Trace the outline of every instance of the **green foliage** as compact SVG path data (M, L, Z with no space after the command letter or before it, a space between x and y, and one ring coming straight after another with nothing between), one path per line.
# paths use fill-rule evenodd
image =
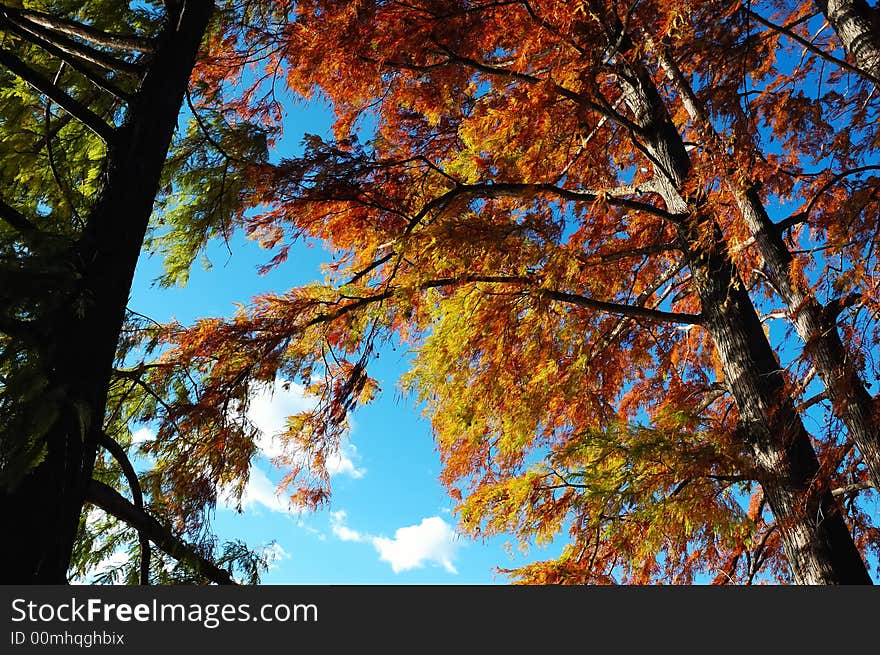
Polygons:
M162 254L166 270L158 281L162 286L185 285L193 263L212 238L228 239L240 221L246 206L244 199L250 189L250 168L266 162L268 155L267 136L264 129L245 122L230 123L217 108L205 109L193 106L198 118L191 113L181 134L174 142L163 172L162 192L157 201L150 238L145 245L147 252Z
M110 0L33 0L7 9L0 23L0 46L13 64L0 66L0 485L12 485L44 458L50 429L70 428L74 438L95 434L94 398L65 381L75 377L58 334L70 323L87 316L97 303L87 272L94 264L92 211L105 196L115 131L129 119L130 99L137 95L151 64L159 34L174 18L178 3L154 2L121 3ZM194 104L186 111L165 168L149 245L167 255L168 268L162 284L183 283L193 259L209 237L229 233L241 215L249 168L267 161L267 130L220 109L220 85L196 84L192 92ZM143 489L146 511L209 558L215 558L246 581L256 582L266 566L262 555L237 542L217 545L207 526L216 498L208 476L217 473L221 481L229 478L222 457L198 476L191 470L173 472L191 478L195 492L178 503L167 491L168 457L156 453L155 470L142 471L138 483ZM137 582L139 540L136 531L95 509L82 516L70 574L83 580L109 559L119 562L94 576L96 583ZM188 391L182 379L155 390L131 371L113 377L101 426L139 466L144 460L131 442L130 421L148 421L168 399L180 402ZM155 552L151 568L154 583L201 582L192 565ZM120 370L150 350L145 324L128 323L119 345L117 364ZM102 451L93 477L130 496L129 483L119 463ZM73 37L63 28L33 26L34 11L85 27ZM238 12L231 3L221 3L211 35L233 28ZM240 459L245 469L253 453L252 440ZM182 511L190 520L177 522Z

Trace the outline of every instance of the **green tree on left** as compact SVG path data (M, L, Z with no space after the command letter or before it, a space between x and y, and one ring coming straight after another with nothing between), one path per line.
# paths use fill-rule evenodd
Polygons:
M215 112L202 115L199 106L222 90L189 84L203 44L231 37L242 12L209 0L171 0L125 3L106 1L39 0L23 3L6 0L0 5L0 518L5 536L0 542L0 582L58 584L133 535L140 550L140 565L131 576L143 583L168 579L230 583L233 571L253 581L262 562L238 542L216 550L207 532L186 534L147 506L150 500L125 453L129 436L115 384L123 360L130 285L147 234L162 232L151 220L157 197L173 222L202 221L199 234L210 234L235 212L231 170L265 154L266 140L260 130L230 126ZM188 262L200 245L181 237L172 247L178 262ZM100 525L90 525L86 504L102 508ZM197 201L172 203L201 187L215 190L197 193ZM183 563L176 575L168 557ZM152 574L150 541L163 552L152 557Z

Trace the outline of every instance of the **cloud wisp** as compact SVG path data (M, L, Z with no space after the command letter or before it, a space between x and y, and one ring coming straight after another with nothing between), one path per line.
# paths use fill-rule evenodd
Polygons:
M271 481L263 470L256 466L252 466L250 472L248 480L241 498L241 506L243 510L253 509L259 506L274 512L283 513L300 513L299 508L294 508L287 498L278 491L276 484Z
M283 454L283 445L279 435L285 430L289 416L309 410L314 406L314 400L307 395L304 386L279 379L273 384L266 386L251 398L246 416L260 432L255 442L262 455L270 460ZM261 467L254 463L251 468L249 478L241 499L241 506L244 510L262 508L279 513L301 514L302 510L292 505L286 495L280 492ZM343 442L339 451L330 455L326 463L327 470L331 477L343 475L357 480L365 475L366 469L358 465L359 455L355 446L349 442ZM231 507L231 503L224 503L226 507Z
M273 542L262 549L262 554L266 559L269 571L278 568L280 561L286 560L291 558L291 556L281 545L276 542Z

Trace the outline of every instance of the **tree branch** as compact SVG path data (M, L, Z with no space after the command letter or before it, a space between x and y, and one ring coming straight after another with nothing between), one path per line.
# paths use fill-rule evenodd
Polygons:
M694 314L670 312L638 306L598 300L576 294L538 287L536 279L526 276L498 276L467 275L458 277L429 280L420 284L419 288L424 290L470 283L511 284L532 286L535 294L550 299L591 309L608 314L668 323L678 323L690 325L702 325L702 316ZM378 294L356 298L349 298L355 302L347 304L335 311L317 316L308 321L303 327L308 327L337 319L361 307L377 302L383 301L394 296L391 290Z
M354 274L346 283L347 286L355 283L360 279L391 259L396 253L392 251L380 258Z
M764 323L769 320L776 319L785 319L789 317L789 312L785 309L776 309L760 317L760 322Z
M828 399L828 395L826 391L822 391L805 400L801 404L796 405L795 410L799 412L802 412L819 403L823 401Z
M3 21L11 31L41 48L51 55L57 58L69 66L75 71L90 81L96 86L108 92L120 100L128 101L130 96L104 77L87 68L90 62L77 54L69 52L44 37L36 31L31 31L15 22L7 19Z
M134 505L105 483L95 480L91 480L85 499L145 535L167 554L174 558L191 565L208 580L220 585L232 585L237 584L228 572L197 552L193 547L174 535L154 518Z
M868 165L842 171L836 174L821 187L813 196L804 210L793 215L777 223L775 227L780 233L798 224L807 222L810 214L815 204L822 195L835 184L846 177L860 173L873 170L880 170L880 165Z
M532 195L550 195L576 202L591 202L602 201L610 205L636 211L641 211L661 218L677 225L681 223L683 217L650 204L611 195L610 190L594 190L590 189L576 190L566 189L547 183L478 183L459 185L426 203L422 208L411 220L406 232L410 232L433 210L442 209L451 201L460 197L491 199L506 197L522 198Z
M865 490L874 489L873 483L865 482L859 482L861 483L856 483L832 490L832 496L836 497L853 495Z
M15 11L0 7L0 15L4 16L6 22L14 24L27 33L51 42L57 48L80 58L104 69L118 74L139 77L143 71L142 66L106 54L96 49L73 40L61 34L55 33L37 25L19 15Z
M656 322L673 323L692 325L703 325L703 320L701 315L685 313L670 312L631 305L627 305L597 300L574 294L551 290L541 289L539 293L552 299L593 309L604 313L635 318L641 318Z
M17 230L25 236L30 237L40 232L39 229L19 211L5 202L1 197L0 200L0 218L5 222Z
M836 321L840 314L857 303L862 300L862 294L854 292L845 296L832 299L825 307L823 311L826 320L831 323Z
M532 75L511 70L498 66L475 60L457 53L442 44L436 44L447 57L447 59L433 64L421 65L397 61L380 61L363 55L358 56L363 60L372 63L379 63L388 68L418 71L424 71L452 64L459 64L489 75L505 77L533 84L544 82L542 78ZM642 130L639 126L607 105L593 101L582 95L557 83L553 83L554 89L559 95L580 105L588 107L602 116L619 124L640 135Z
M104 32L93 27L70 20L27 9L22 9L17 12L31 22L50 30L70 36L77 37L99 46L127 50L133 50L150 54L154 49L153 43L148 39L136 36Z
M20 59L10 51L0 48L0 65L4 66L41 94L49 98L91 130L106 143L110 143L113 139L114 129L96 114L64 91L56 86L44 76L32 70Z
M120 466L130 489L135 507L140 511L144 511L143 494L137 474L126 453L119 443L106 433L102 431L99 437L99 443L110 453ZM138 530L141 551L140 572L140 585L149 585L149 575L151 552L149 540L143 532Z
M642 247L629 248L617 251L601 253L577 253L575 256L578 261L586 266L592 266L617 261L622 259L642 257L681 250L678 246L662 244L658 245Z
M865 71L827 52L818 47L811 42L786 27L773 23L762 16L748 9L745 11L751 17L768 28L778 32L786 36L820 57L850 72L860 76L880 86L880 79L867 71Z
M794 227L797 225L807 222L808 216L806 212L799 212L792 215L775 224L775 228L778 233L782 233L789 229Z
M212 146L228 161L242 161L229 155L220 143L213 138L211 134L193 103L188 89L186 89L184 97L189 108L202 134L207 141Z
M52 141L58 134L73 118L70 114L65 113L57 118L34 145L34 152L38 152L44 147L50 146ZM100 97L100 95L97 90L93 89L90 93L85 94L80 102L84 105L88 105Z
M754 481L757 479L753 476L742 474L700 474L693 477L689 477L684 479L679 483L675 487L670 494L669 498L677 496L681 493L683 489L696 480L701 479L707 479L720 482L731 482L729 483Z

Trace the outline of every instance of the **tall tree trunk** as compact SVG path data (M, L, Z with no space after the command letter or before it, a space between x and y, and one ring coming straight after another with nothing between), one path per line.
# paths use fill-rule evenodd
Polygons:
M48 351L44 357L51 389L64 397L61 411L49 430L45 459L16 484L0 489L0 512L8 529L0 544L0 558L4 563L0 577L4 583L58 584L67 582L67 571L82 509L95 461L99 436L101 432L110 377L133 275L159 184L159 180L192 69L213 8L212 0L186 0L166 5L176 9L177 16L169 16L148 71L108 149L101 191L74 252L81 275L79 289L52 321Z
M696 199L689 201L680 193L690 172L690 160L682 140L647 70L620 63L617 67L625 100L645 136L644 146L653 161L656 186L671 213L687 216L688 224L679 229L679 238L691 269L694 287L700 298L705 325L713 338L727 384L737 404L745 447L751 451L759 480L779 529L794 580L799 584L871 584L871 579L830 489L817 478L819 463L808 434L786 391L777 358L763 331L757 312L728 254L717 224ZM696 236L702 213L716 237L714 247L706 248Z
M722 236L716 228L716 248L711 251L691 251L690 266L701 299L706 326L713 338L727 383L739 410L740 433L752 455L760 483L779 527L793 578L798 584L870 584L871 580L830 489L819 476L819 463L808 434L786 391L778 360L764 333L754 306L729 257Z
M847 52L855 62L856 66L876 78L880 78L880 17L877 8L872 9L865 0L816 0L815 4L825 16L837 34Z
M855 366L853 358L844 345L837 327L838 312L829 307L824 307L816 300L805 279L799 280L792 275L793 258L780 232L772 222L754 188L737 193L737 203L763 257L769 278L785 304L790 318L805 347L825 388L833 413L845 424L849 436L861 453L872 484L880 490L880 429L872 408L873 402Z
M753 184L744 187L729 180L727 184L765 262L767 275L786 306L789 316L824 385L834 413L842 422L862 455L873 485L880 490L880 427L873 411L872 399L854 364L854 360L844 345L837 327L838 312L819 303L802 274L794 275L792 265L794 260L781 232L769 216ZM685 108L705 138L717 144L720 140L690 85L668 53L660 47L657 52L660 63L671 80ZM717 151L723 151L719 144Z

